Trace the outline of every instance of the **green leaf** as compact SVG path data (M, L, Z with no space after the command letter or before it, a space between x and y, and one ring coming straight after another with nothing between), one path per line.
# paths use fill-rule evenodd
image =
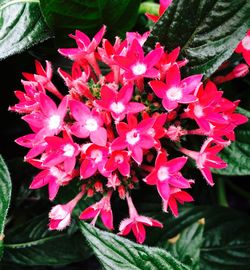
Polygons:
M2 258L3 252L3 247L4 231L5 221L6 223L6 218L10 202L11 194L11 188L12 188L10 176L8 169L2 157L0 155L0 259Z
M200 220L200 222L198 221L185 229L174 237L165 242L163 246L162 246L176 258L186 264L190 265L192 270L196 270L200 269L200 249L203 241L203 237L204 225Z
M213 170L213 174L214 173L221 175L250 175L250 140L249 142L250 134L250 122L248 121L247 123L237 128L235 133L236 135L236 141L232 142L230 146L225 148L220 155L221 158L228 163L228 167L224 169L220 170ZM238 112L250 118L250 112L238 107Z
M236 269L245 270L249 269L250 261L250 234L249 230L250 224L250 216L228 208L223 208L219 211L214 208L214 213L207 217L206 220L204 235L205 236L201 251L201 269L212 270L229 270Z
M186 75L197 73L203 73L208 77L226 60L231 56L238 43L244 36L250 24L250 2L247 0L174 0L170 6L153 28L151 34L146 43L146 47L150 49L154 48L156 42L160 42L169 51L179 46L181 47L181 56L188 59L189 63L184 69Z
M69 42L68 34L73 32L77 29L82 31L92 36L100 29L103 24L107 25L109 36L122 35L133 27L137 19L138 12L140 1L138 0L95 0L91 1L85 0L80 1L78 0L40 0L41 8L43 14L46 21L53 31L55 32L58 43L61 47Z
M91 256L92 252L81 237L80 232L70 234L66 232L50 232L48 229L48 220L46 215L42 215L37 217L23 225L11 231L6 235L5 250L3 261L29 266L56 265L62 265L84 260Z
M0 59L3 59L9 56L14 54L19 53L29 48L34 45L39 43L51 37L47 26L41 14L39 4L39 0L0 0Z
M153 248L137 244L133 242L108 232L102 231L86 223L80 222L79 225L84 235L87 240L102 264L108 270L115 270L119 269L130 270L174 270L191 269L178 261L167 252L165 250L157 248Z

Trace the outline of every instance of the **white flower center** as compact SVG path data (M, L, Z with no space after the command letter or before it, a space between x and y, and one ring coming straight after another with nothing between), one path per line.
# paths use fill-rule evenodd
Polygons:
M141 75L145 73L147 68L145 64L139 63L138 63L132 67L132 71L134 75Z
M169 178L169 175L168 168L164 166L161 166L158 171L157 174L158 179L161 181L163 181Z
M242 41L242 45L246 50L250 50L250 36L246 36Z
M63 152L63 156L72 157L74 153L74 149L75 150L73 146L74 145L68 144L66 144L63 148L64 154Z
M125 110L125 106L120 102L113 102L110 106L110 108L113 112L118 114L123 112Z
M118 155L115 156L115 162L119 164L120 164L124 161L124 157L123 156L118 154Z
M204 165L207 159L207 154L205 153L201 153L203 154L200 154L197 160L197 166L199 169L204 168Z
M137 143L140 139L140 134L136 131L138 130L134 129L132 130L126 134L126 141L131 145L133 145Z
M88 120L84 123L86 124L84 125L87 130L91 132L96 131L98 127L97 121L93 118L89 118L91 119L86 119Z
M51 129L51 130L59 128L60 124L60 116L58 115L52 115L49 119L48 126L49 124L49 129Z
M147 133L149 134L147 135L149 135L153 137L154 137L156 133L154 128L150 128Z
M99 150L93 150L91 153L91 158L96 162L94 163L98 163L102 160L103 156L102 152Z
M182 93L181 88L175 87L173 87L169 89L166 93L167 98L172 101L178 100L182 98Z
M194 112L195 116L199 118L203 116L204 115L203 110L203 108L199 105L195 105L194 108Z

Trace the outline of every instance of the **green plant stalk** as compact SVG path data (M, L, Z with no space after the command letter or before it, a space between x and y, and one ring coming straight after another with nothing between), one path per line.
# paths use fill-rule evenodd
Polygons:
M218 178L217 181L217 194L218 202L220 206L227 207L229 206L227 201L225 188L225 184L224 179L220 178Z

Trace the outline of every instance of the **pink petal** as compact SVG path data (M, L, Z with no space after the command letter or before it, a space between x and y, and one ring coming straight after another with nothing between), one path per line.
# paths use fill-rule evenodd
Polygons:
M77 122L75 123L74 123L70 130L72 134L79 138L86 138L88 137L90 133L81 123Z
M81 213L79 218L82 220L92 219L93 218L97 216L95 215L98 215L100 211L99 209L93 209L95 208L91 206L87 208Z
M80 122L84 122L86 118L86 117L90 115L90 111L88 107L81 102L79 101L74 100L70 100L69 106L70 104L70 109L71 113L75 119L76 120Z
M155 49L146 55L145 60L144 58L144 62L147 66L149 68L153 67L160 59L162 55L163 51L163 50L160 46L160 48Z
M147 118L149 119L145 119L140 122L137 127L137 130L141 132L144 132L153 127L155 120L155 118Z
M171 175L168 180L169 184L171 184L171 186L178 188L189 188L190 186L190 184L188 180L182 176L180 175Z
M119 231L120 231L119 235L127 235L130 231L133 224L133 220L129 218L126 219L125 219L120 223L119 227Z
M176 200L170 196L168 203L169 207L171 210L174 216L177 217L178 215L178 208Z
M101 41L106 31L106 27L104 24L102 27L94 37L93 39L96 41L96 45L100 45L99 44Z
M150 81L149 84L152 89L156 95L157 96L160 98L164 98L163 97L165 94L167 89L166 84L161 81L155 80L154 81Z
M185 95L179 100L178 101L178 102L183 104L187 104L197 101L197 97L193 95Z
M166 110L171 111L175 109L176 107L177 109L178 103L175 101L171 101L165 97L162 101L163 106Z
M90 133L90 140L94 143L100 146L105 146L107 142L107 132L105 128L101 127L100 127L95 131Z
M213 186L214 184L212 177L211 171L207 168L202 168L204 169L200 169L201 172L204 177L208 183L209 185Z
M84 45L87 46L90 44L90 40L88 36L84 33L78 30L76 30L75 33L75 37L79 38Z
M132 154L131 155L134 160L139 164L141 164L143 159L143 151L141 147L139 146L133 146L135 147L130 147L130 149L132 152Z
M112 150L121 150L126 148L128 144L127 143L124 138L120 137L117 138L112 142L111 147Z
M118 169L123 176L128 176L130 173L130 164L127 162L123 162L123 163L119 165Z
M140 138L140 147L142 147L144 149L148 149L153 147L154 145L154 141L153 137L152 137L148 135L141 135Z
M127 113L137 113L143 111L145 109L145 105L141 104L143 103L133 102L131 102L127 104L126 109Z
M177 64L173 64L169 69L167 72L166 76L166 80L167 88L171 88L174 87L179 86L181 79L180 71L178 66Z
M156 185L157 181L157 175L155 171L153 171L143 180L149 185Z
M101 213L101 219L103 223L105 226L106 227L111 230L113 230L114 229L113 224L113 215L111 210L107 211L106 210L102 210Z
M169 184L167 180L163 181L157 181L157 189L159 193L163 200L168 200L170 195L170 191Z
M145 240L146 236L146 232L144 227L143 224L139 223L135 223L134 225L133 223L132 230L135 236L136 240L139 244L142 244Z
M117 97L117 101L119 101L123 103L124 104L126 104L131 100L133 92L133 86L132 84L128 84L124 86L123 86L118 93Z
M182 169L185 164L186 163L188 158L186 157L182 157L178 158L175 158L167 162L166 164L168 167L169 173L172 173L170 174L177 172Z
M193 75L186 78L181 81L181 87L183 88L183 92L184 94L188 94L193 93L196 88L199 84L201 80L203 75L199 74L200 75Z
M31 184L29 188L32 189L37 189L42 187L48 184L49 180L49 177L47 177L49 173L49 171L47 170L43 170L45 171L42 171L36 175Z
M92 162L87 159L85 159L82 163L80 167L80 174L81 178L86 179L94 175L97 170L97 168Z
M119 136L122 136L126 134L129 130L128 125L126 123L122 122L121 122L117 124L116 127L117 132Z
M160 74L160 72L155 68L150 68L149 70L148 68L144 74L144 77L155 79L153 78L159 78Z
M49 198L50 200L54 200L54 199L56 196L58 192L60 186L55 182L57 181L50 181L48 186L49 194Z

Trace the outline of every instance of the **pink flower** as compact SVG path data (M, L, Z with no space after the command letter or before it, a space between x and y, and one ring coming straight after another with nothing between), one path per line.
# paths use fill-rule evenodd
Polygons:
M142 47L137 39L134 39L128 51L126 56L115 56L114 58L117 62L118 65L125 70L124 75L125 79L131 81L129 80L134 80L143 78L144 77L151 78L155 78L159 77L159 71L153 67L159 60L163 52L163 48L158 48L153 50L148 54L144 57L144 53Z
M212 144L214 144L213 139L209 138L203 144L201 148L200 152L198 152L190 150L183 148L178 149L183 153L187 155L196 161L196 164L198 168L210 186L214 185L210 168L222 169L227 167L227 163L223 161L220 157L216 156L224 147L221 145L216 145L216 143L213 147Z
M131 84L127 84L121 88L119 92L117 92L108 87L109 86L104 85L101 90L101 100L96 100L95 103L96 104L101 108L107 111L111 112L112 117L117 121L121 121L125 118L126 114L133 113L137 113L145 109L145 107L143 104L135 102L130 102L131 99L133 94L133 85Z
M178 107L178 103L184 104L188 104L196 101L197 97L193 93L201 81L202 75L193 75L186 78L181 81L180 72L178 65L174 63L169 69L166 73L166 83L157 80L148 82L150 86L158 97L162 99L163 106L166 110L171 111Z
M34 132L37 133L36 137L43 138L49 136L57 135L63 128L64 118L67 111L68 98L65 96L58 107L58 109L56 105L53 100L46 95L42 93L40 93L39 97L40 111L35 112L28 115L23 116L22 119L26 121Z
M137 212L132 201L131 196L130 198L128 193L126 197L129 209L129 213L130 217L125 219L120 223L119 230L120 232L117 234L124 236L130 233L131 229L135 237L137 242L141 244L145 241L146 236L146 232L144 226L152 226L161 228L164 226L160 222L151 218L144 216L140 216Z
M77 196L66 204L59 204L53 207L50 212L49 215L50 220L49 227L50 230L62 230L69 226L71 221L71 215L73 210L78 202L82 197L84 193L82 192L80 192Z
M105 196L98 202L85 209L81 214L80 217L80 219L85 220L89 219L93 219L91 223L94 226L99 215L100 215L102 221L106 228L110 229L108 230L112 230L114 229L113 224L113 216L111 207L110 200L112 193L113 192L109 191L106 196Z
M108 158L108 148L106 147L99 146L94 144L90 144L87 148L85 153L84 154L85 158L81 164L80 169L80 175L82 179L86 179L92 176L96 173L97 169L102 175L106 176L108 176L111 174L105 168L106 163Z
M86 105L79 101L74 100L70 100L70 110L72 115L76 121L72 126L71 129L72 134L80 138L85 138L90 137L91 142L101 146L105 146L107 141L107 133L106 128L102 127L103 123L99 113L95 110L90 111L90 110Z
M14 105L15 106L10 106L8 110L13 111L20 113L25 113L25 114L33 112L39 110L40 106L39 105L39 94L41 93L45 93L45 91L43 87L39 84L37 85L31 82L23 81L22 81L24 88L25 92L19 91L20 90L15 91L15 94L19 101L20 102Z
M186 110L183 116L188 117L194 119L201 129L206 132L210 131L212 126L221 125L225 125L229 123L227 121L220 112L224 110L223 106L220 105L222 101L222 97L223 91L218 91L216 86L213 82L208 82L204 90L201 84L199 88L196 95L198 99L196 102L190 104Z
M101 41L104 35L106 30L106 26L103 26L91 41L89 37L85 34L82 32L78 30L75 31L75 35L70 35L71 38L75 39L75 40L77 44L78 48L59 49L59 53L63 54L62 55L67 57L74 61L78 62L78 63L82 64L86 61L92 66L98 76L101 74L100 70L97 64L94 53L97 47Z
M83 96L88 98L92 100L94 98L90 91L89 87L88 86L88 82L90 75L90 67L87 65L84 66L84 72L79 64L80 63L74 62L72 66L72 75L71 75L64 71L60 68L58 70L59 75L64 79L66 85L69 89L69 92L72 97L76 99L80 99Z
M49 193L49 199L52 200L55 198L58 192L60 186L62 186L66 185L72 180L74 176L74 172L73 171L69 174L64 171L60 168L55 166L51 166L53 167L47 168L45 169L36 175L33 180L30 186L30 189L37 189L42 187L48 185Z
M106 186L115 190L116 190L116 187L121 187L121 182L116 173L113 173L115 174L110 174L112 175L108 176L107 180L108 178L108 184L107 182Z
M143 120L138 124L135 116L129 114L127 117L128 121L128 124L121 122L116 126L119 137L114 140L111 145L111 150L122 150L127 147L130 152L131 150L131 155L134 160L139 164L141 164L143 157L143 149L148 149L154 146L154 140L152 136L148 134L149 129L153 126L155 119L150 118Z
M36 83L37 87L40 84L46 89L52 93L60 99L64 98L63 97L62 94L58 91L54 84L51 82L53 71L51 65L52 64L48 61L46 61L46 70L45 70L39 61L35 60L35 62L36 70L37 74L33 74L22 72L23 75L28 81Z
M246 35L241 42L240 42L235 51L237 53L242 53L242 55L248 65L250 65L250 31L249 29Z
M164 200L163 203L163 210L164 212L168 212L167 210L169 207L171 211L176 218L178 215L178 209L177 202L184 204L184 202L192 202L193 200L192 196L188 194L188 193L177 188L171 188L170 191L170 195L168 200Z
M155 23L158 21L161 16L166 10L172 2L172 0L160 0L159 15L155 15L147 13L145 14L149 20L153 21Z
M112 152L108 161L107 162L105 167L107 171L111 171L112 172L117 169L118 169L121 174L128 177L130 173L130 157L127 151L123 151L119 150L117 151L112 151Z
M126 35L126 39L130 45L131 43L132 45L132 43L134 39L138 40L139 44L142 46L143 46L147 39L150 33L150 31L148 31L143 34L142 35L137 32L127 32Z
M64 164L64 168L65 172L69 173L74 169L76 162L76 158L80 152L80 148L78 144L74 143L71 137L70 137L65 133L64 132L64 137L62 138L54 136L50 137L48 137L44 140L47 142L47 148L46 146L47 154L45 160L43 161L43 165L47 167L55 166L63 162Z
M144 180L147 184L152 185L156 185L159 193L163 200L168 200L170 195L170 187L183 188L189 188L190 184L188 180L182 176L183 175L179 172L185 164L188 158L184 157L174 158L174 159L167 161L167 157L165 152L160 152L157 157L155 164L155 166L152 171Z

